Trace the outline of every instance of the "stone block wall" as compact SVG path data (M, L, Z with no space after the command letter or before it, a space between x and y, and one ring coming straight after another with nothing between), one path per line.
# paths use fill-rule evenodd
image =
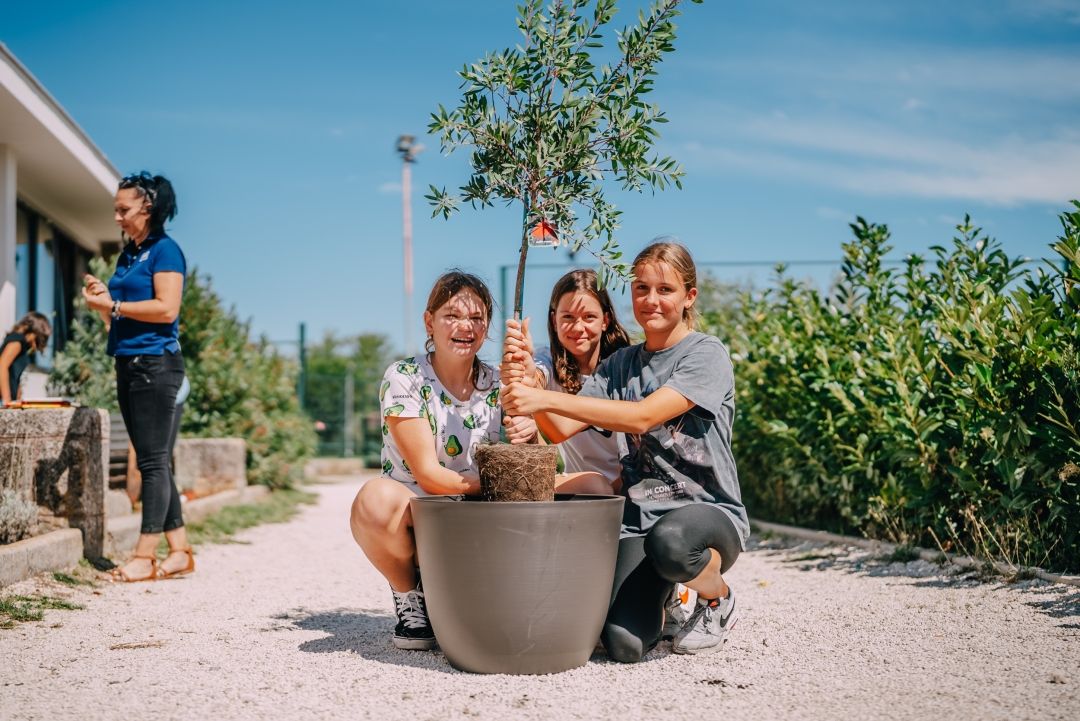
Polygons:
M15 489L19 495L40 505L42 523L60 527L67 525L82 531L85 556L94 557L102 555L104 535L104 496L107 480L109 437L108 414L102 410L90 408L65 408L61 409L0 409L0 487Z
M246 466L246 444L242 438L180 438L177 442L174 452L174 478L180 492L191 491L197 498L226 490L241 489L247 485Z

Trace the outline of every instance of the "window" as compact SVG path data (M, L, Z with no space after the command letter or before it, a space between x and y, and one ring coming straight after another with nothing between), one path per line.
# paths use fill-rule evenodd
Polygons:
M49 344L44 352L35 355L35 364L44 369L52 368L54 352L62 349L69 333L75 295L81 286L81 273L85 271L91 254L82 248L40 214L20 202L17 207L16 256L17 286L16 291L16 317L20 318L31 310L43 313L50 319L53 329Z

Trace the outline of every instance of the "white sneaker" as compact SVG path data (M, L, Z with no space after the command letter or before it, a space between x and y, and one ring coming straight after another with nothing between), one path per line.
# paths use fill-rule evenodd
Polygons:
M672 647L673 653L686 654L708 653L720 650L725 642L728 632L734 628L738 620L738 611L733 591L730 587L727 599L708 599L698 598L696 608L691 616L674 638Z
M695 609L697 597L697 592L680 583L675 585L665 605L665 621L662 633L662 638L671 639L677 634L689 619Z

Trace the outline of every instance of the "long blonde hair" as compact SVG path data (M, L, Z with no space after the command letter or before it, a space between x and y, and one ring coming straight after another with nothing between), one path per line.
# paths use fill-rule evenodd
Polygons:
M683 284L685 291L688 292L697 286L697 273L695 264L688 249L680 243L667 240L663 240L652 243L637 255L632 266L636 274L638 267L644 264L665 263L678 275ZM683 310L682 320L690 330L695 330L697 323L697 314L693 304Z

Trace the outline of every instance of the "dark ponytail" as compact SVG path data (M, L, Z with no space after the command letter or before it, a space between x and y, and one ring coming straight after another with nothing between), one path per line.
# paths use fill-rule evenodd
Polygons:
M168 179L160 175L151 176L148 172L142 171L124 177L119 184L119 189L134 188L141 197L146 197L150 205L150 217L149 221L150 231L156 233L164 233L164 224L175 217L178 211L175 192L171 183Z

